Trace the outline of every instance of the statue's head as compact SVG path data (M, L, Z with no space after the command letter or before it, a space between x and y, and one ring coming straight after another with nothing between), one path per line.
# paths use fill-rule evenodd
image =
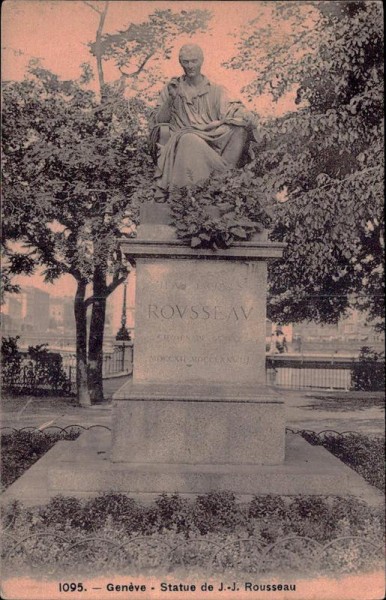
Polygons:
M181 47L179 54L179 61L187 77L191 78L201 73L201 67L203 63L204 57L202 49L196 44L186 44Z

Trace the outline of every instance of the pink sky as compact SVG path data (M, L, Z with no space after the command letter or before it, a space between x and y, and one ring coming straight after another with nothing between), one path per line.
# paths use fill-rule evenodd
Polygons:
M23 52L23 55L16 56L9 52L4 52L4 78L22 77L27 60L32 56L40 56L44 61L45 65L65 78L72 78L78 76L80 63L91 59L86 44L94 39L98 15L81 1L73 0L6 0L3 9L3 46ZM226 35L249 19L255 17L260 7L258 2L227 2L225 6L220 2L170 2L116 1L110 3L104 30L111 33L126 27L132 22L142 22L153 10L171 8L177 11L202 8L211 10L215 14L211 24L212 32L195 36L195 41L203 46L206 56L206 73L212 77L225 71L219 67L220 62L232 51L233 40ZM176 55L169 61L165 62L165 73L172 75L180 70ZM181 38L181 44L190 38ZM106 74L114 77L114 72ZM227 72L226 77L231 80Z
M94 58L89 54L87 43L94 40L99 16L81 0L5 0L3 6L2 33L3 59L2 63L3 79L22 79L27 64L31 57L40 57L46 67L64 78L75 78L79 76L81 63L88 61L94 66ZM231 34L237 31L250 20L260 15L259 23L263 26L270 22L270 7L264 7L260 1L233 1L229 2L207 1L113 1L109 5L104 31L109 34L125 28L132 22L141 22L157 9L187 10L192 9L208 9L214 14L210 24L210 32L194 35L194 42L202 46L205 56L204 71L207 76L223 84L236 93L251 79L252 73L228 70L221 66L221 62L234 55L236 39ZM176 50L169 61L164 61L162 66L164 75L170 77L180 73L181 69L178 63L178 48L183 44L193 39L182 35L176 43ZM284 108L283 104L274 105L270 98L260 98L257 104L260 114L280 114ZM117 78L117 70L105 62L106 79L111 80ZM285 34L285 26L275 33L276 37ZM94 0L93 5L104 4Z
M94 39L99 16L81 0L7 0L3 3L2 26L2 61L3 79L23 79L28 61L33 57L41 57L43 65L63 78L77 78L80 73L80 64L89 61L94 68L94 58L88 53L87 43ZM250 80L251 73L228 70L221 66L221 62L231 57L235 52L235 38L230 35L263 11L259 21L263 25L269 21L270 8L263 8L262 3L257 1L222 2L214 1L168 1L128 1L111 1L104 30L110 33L126 28L132 22L142 22L153 10L171 8L172 10L209 9L213 14L209 33L194 35L194 42L201 45L205 53L204 73L210 78L225 85L234 93L239 94L240 88ZM74 280L69 276L64 277L53 285L45 285L40 276L17 278L20 284L36 285L54 295L73 295L75 288ZM260 98L256 105L260 115L279 114L289 107L288 99L276 105L268 98ZM176 49L170 61L165 61L163 65L165 77L173 76L181 72L178 62L178 47L192 38L181 37L176 44ZM106 65L106 80L117 78L116 70ZM122 296L120 288L115 296Z

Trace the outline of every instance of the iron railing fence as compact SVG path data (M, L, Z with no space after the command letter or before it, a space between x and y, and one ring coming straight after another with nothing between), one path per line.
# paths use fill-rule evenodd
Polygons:
M14 575L19 569L23 572L27 566L30 573L43 573L47 576L66 573L79 574L98 572L104 574L126 572L128 568L136 570L161 569L168 573L185 568L196 568L212 574L234 571L255 574L300 574L315 575L332 574L337 575L370 571L383 568L384 554L383 542L379 539L365 537L358 535L346 535L321 543L307 536L287 535L272 543L264 543L259 536L236 535L214 540L202 535L190 539L178 534L172 540L167 540L161 535L133 535L122 540L119 534L86 536L79 533L77 538L67 536L65 532L39 531L18 538L6 531L2 531L2 560L4 575L8 573Z
M292 389L350 390L354 388L353 368L365 368L369 371L376 386L369 384L369 389L380 389L384 380L385 363L380 361L373 364L368 362L334 356L333 358L319 357L276 355L267 355L266 360L266 384ZM23 354L19 364L8 364L4 360L2 379L4 389L18 393L29 393L33 394L58 392L73 394L76 390L76 356L72 354L47 353L44 359L44 364L33 359ZM131 375L133 366L133 346L119 346L112 352L104 353L102 370L104 378L122 375Z
M280 386L285 388L302 389L349 390L353 389L353 369L357 366L363 364L370 367L373 371L378 370L381 377L385 369L385 365L384 361L369 365L369 363L361 363L358 358L349 359L344 357L334 356L330 358L325 357L273 355L266 357L266 378L267 384Z
M95 424L87 426L79 424L72 424L65 427L61 427L57 425L49 425L43 428L32 426L25 426L20 428L16 428L12 426L0 426L0 436L8 433L26 431L34 431L43 434L55 431L60 433L73 432L77 430L81 433L83 431L87 431L93 429L105 429L111 431L111 426L100 424ZM313 430L303 429L295 429L291 427L286 427L285 432L305 436L312 435L321 440L322 441L328 436L334 436L338 438L343 438L347 436L352 436L363 437L363 433L352 430L341 432L331 429L326 429L319 432L314 432Z
M104 379L115 375L129 375L132 371L132 346L123 346L116 347L112 352L105 352L103 356L102 372ZM62 353L63 367L67 374L71 382L76 383L76 355L74 354Z

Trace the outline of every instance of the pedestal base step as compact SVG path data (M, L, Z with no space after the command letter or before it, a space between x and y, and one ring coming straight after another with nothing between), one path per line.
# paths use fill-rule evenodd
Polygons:
M286 458L284 464L266 466L249 464L241 465L222 464L212 465L205 464L125 463L114 464L110 462L109 456L111 440L107 430L88 430L76 442L60 442L30 469L3 494L2 502L18 499L28 506L44 502L59 494L81 498L94 496L106 491L125 493L142 501L151 501L163 492L171 494L176 492L185 497L192 497L209 491L232 490L240 501L248 500L254 495L276 494L281 495L322 495L355 496L375 506L383 502L382 494L363 480L360 476L323 448L312 446L299 436L291 434L286 435Z
M112 423L113 436L111 459L113 463L128 462L137 463L194 464L279 464L284 461L285 443L285 413L283 400L277 391L266 386L208 385L203 386L153 384L126 384L114 396Z

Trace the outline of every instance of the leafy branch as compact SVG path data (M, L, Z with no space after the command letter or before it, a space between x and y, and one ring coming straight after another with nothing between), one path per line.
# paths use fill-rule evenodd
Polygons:
M252 205L250 196L247 192L247 186L243 178L246 174L242 169L214 176L204 183L188 187L173 190L169 196L168 203L170 207L174 226L178 237L195 248L226 248L237 242L250 240L253 234L261 231L269 224L270 218L262 202L256 202Z

